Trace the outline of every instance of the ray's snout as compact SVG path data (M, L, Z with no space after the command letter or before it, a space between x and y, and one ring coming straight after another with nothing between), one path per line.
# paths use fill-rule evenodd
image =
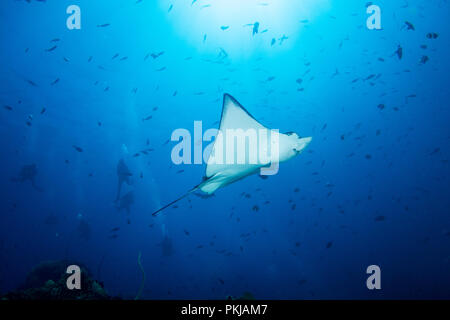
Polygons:
M312 137L301 138L299 137L296 144L295 149L298 153L302 152L305 147L312 141Z

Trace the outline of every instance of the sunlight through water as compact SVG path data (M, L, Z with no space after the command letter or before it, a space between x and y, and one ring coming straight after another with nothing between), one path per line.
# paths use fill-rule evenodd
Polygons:
M220 53L220 48L225 48L225 52L233 58L249 58L255 53L270 50L287 50L292 47L301 35L301 31L319 15L325 13L330 6L330 0L279 0L275 1L261 0L212 0L182 1L160 0L160 9L169 13L167 17L173 26L179 37L193 46L200 52L207 53Z

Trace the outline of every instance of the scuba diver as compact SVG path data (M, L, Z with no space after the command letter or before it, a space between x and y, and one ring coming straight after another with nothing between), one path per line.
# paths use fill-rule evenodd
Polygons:
M35 180L35 178L37 174L37 169L36 164L32 164L30 165L24 165L21 169L18 176L10 179L14 182L18 182L22 183L26 181L30 181L34 189L42 193L43 189L37 186Z
M125 163L123 159L120 159L117 165L118 186L117 188L116 201L120 200L120 196L122 185L124 182L128 185L129 185L133 184L130 178L132 174Z

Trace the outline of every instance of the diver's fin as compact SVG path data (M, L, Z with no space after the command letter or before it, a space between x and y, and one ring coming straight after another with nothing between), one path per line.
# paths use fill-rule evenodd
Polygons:
M162 207L156 211L151 214L154 216L155 216L160 212L174 204L179 201L191 194L192 192L196 191L201 184L199 184L180 197L173 201Z
M119 201L121 192L122 185L124 181L124 179L123 179L119 176L117 191L115 202Z

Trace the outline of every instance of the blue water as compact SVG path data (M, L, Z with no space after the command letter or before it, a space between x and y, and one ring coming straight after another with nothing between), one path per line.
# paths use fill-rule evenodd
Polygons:
M111 1L66 0L28 1L3 0L0 4L0 131L2 156L0 166L0 293L16 289L35 265L46 260L72 259L86 265L111 294L134 299L142 279L137 260L140 251L146 276L143 299L221 299L249 292L259 299L293 299L450 298L449 97L449 1L372 1L381 8L381 31L366 28L366 1L301 1L262 0L245 2L217 0ZM206 165L174 165L170 153L177 142L168 141L174 129L183 128L193 132L194 120L203 122L203 130L218 127L224 92L233 95L255 118L268 127L314 137L303 153L281 165L279 173L264 180L255 175L218 190L214 196L206 199L191 195L154 218L151 213L201 182ZM115 168L121 158L131 171L130 184L123 184L121 197L131 191L134 197L129 214L115 203L118 179ZM377 264L381 270L381 290L366 289L366 267ZM81 8L81 29L68 30L66 7L74 4ZM17 181L23 166L36 164L35 183ZM253 23L260 22L258 33L252 35ZM401 45L402 57L395 53ZM406 20L415 27L408 29Z

